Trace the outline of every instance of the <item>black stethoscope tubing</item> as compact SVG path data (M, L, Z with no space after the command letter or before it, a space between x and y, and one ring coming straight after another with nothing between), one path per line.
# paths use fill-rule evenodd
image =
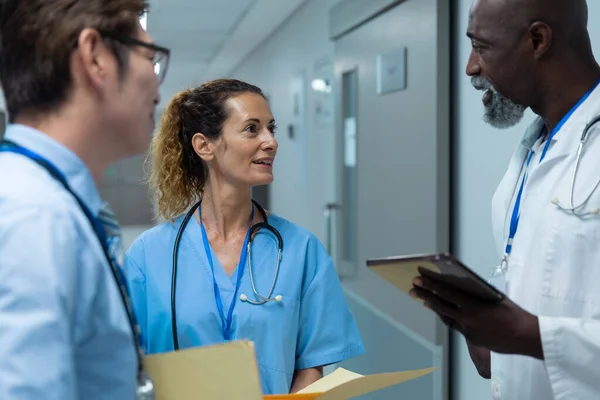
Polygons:
M200 200L191 208L185 216L178 230L174 244L172 266L171 293L171 315L172 331L174 350L179 350L176 313L176 290L178 263L177 261L180 242L182 235L190 219L201 204L202 200ZM251 226L248 245L250 245L253 237L261 228L265 228L271 232L276 236L278 244L278 249L281 253L283 249L283 240L279 232L273 226L269 224L267 214L261 205L253 199L252 200L253 205L259 210L264 222L260 222Z

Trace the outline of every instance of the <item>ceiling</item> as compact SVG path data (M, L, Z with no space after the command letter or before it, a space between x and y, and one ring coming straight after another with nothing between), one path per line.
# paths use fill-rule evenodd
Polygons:
M251 52L264 41L307 0L150 0L150 9L147 19L147 28L155 43L172 49L167 75L161 87L161 108L175 92L217 77L226 76Z

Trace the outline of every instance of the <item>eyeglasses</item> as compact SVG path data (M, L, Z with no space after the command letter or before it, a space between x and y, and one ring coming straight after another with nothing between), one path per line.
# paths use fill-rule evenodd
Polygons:
M133 38L124 36L115 35L103 31L99 32L102 36L116 41L127 46L140 46L149 49L154 52L153 61L154 71L158 79L159 85L162 83L166 74L169 62L170 54L170 50L167 48ZM74 42L74 48L77 48L78 44L77 38Z
M153 51L154 55L153 59L154 71L157 76L160 85L162 83L166 74L168 67L170 55L170 49L150 43L145 42L134 38L102 33L103 36L117 41L124 45L131 46L141 46Z

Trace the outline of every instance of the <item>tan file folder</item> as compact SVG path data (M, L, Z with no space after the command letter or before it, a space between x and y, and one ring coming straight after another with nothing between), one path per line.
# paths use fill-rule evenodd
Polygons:
M248 341L235 341L220 345L199 347L172 352L147 356L144 361L145 368L153 380L155 387L157 400L196 400L200 399L257 400L267 399L272 400L345 400L427 375L433 372L435 368L369 375L365 376L340 368L304 389L299 394L262 395L258 370L253 343Z
M253 343L249 341L235 341L220 345L198 347L160 354L149 355L145 357L144 363L146 370L154 382L156 394L156 400L210 400L214 399L243 400L262 400L262 394L258 370Z
M301 391L303 393L323 393L315 398L318 400L343 400L355 398L355 397L389 387L427 375L433 372L435 368L376 374L363 376L339 367L337 370L328 375Z

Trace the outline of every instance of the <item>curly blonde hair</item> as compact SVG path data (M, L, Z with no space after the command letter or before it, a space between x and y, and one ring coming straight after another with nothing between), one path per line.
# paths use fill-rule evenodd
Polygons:
M206 165L193 149L192 138L197 133L202 133L210 140L216 140L221 134L224 123L228 117L227 100L243 93L254 93L264 96L260 88L242 81L231 79L221 79L208 82L200 86L177 93L170 101L161 118L158 131L153 138L148 159L152 163L148 183L158 201L157 215L169 221L185 212L191 205L202 197L207 175Z

